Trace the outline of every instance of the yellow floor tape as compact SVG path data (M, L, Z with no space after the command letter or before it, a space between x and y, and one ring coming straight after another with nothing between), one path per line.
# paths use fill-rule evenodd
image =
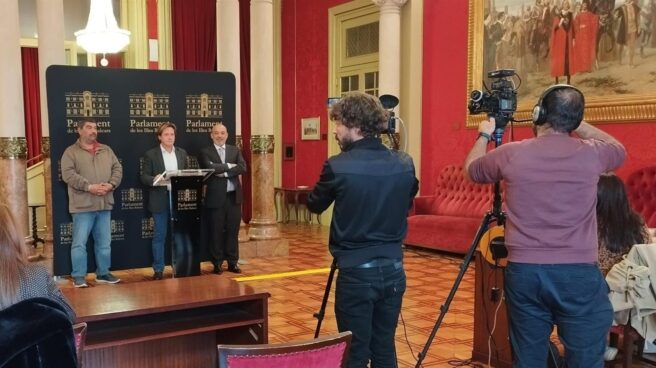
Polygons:
M279 273L259 275L253 276L249 276L234 278L234 280L239 282L246 281L265 280L270 279L290 277L306 275L311 274L328 273L330 270L330 268L322 268L318 269L312 269L300 271L285 272Z

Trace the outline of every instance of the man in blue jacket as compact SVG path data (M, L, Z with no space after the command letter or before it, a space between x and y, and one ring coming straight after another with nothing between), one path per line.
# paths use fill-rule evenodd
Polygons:
M319 180L309 197L307 205L310 211L320 213L335 202L329 240L329 248L339 268L335 294L335 312L339 331L351 331L353 335L348 361L348 367L367 367L370 360L374 367L396 367L394 337L406 284L406 279L402 261L402 243L407 231L407 213L418 190L418 186L412 157L402 152L389 150L381 143L380 134L387 121L387 113L375 97L362 93L348 93L331 108L330 117L335 122L334 134L343 152L326 160Z

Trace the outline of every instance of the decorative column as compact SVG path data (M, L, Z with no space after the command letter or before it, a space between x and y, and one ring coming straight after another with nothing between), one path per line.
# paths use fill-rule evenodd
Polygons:
M46 70L51 65L66 65L64 45L64 19L63 0L36 0L37 12L38 52L40 99L41 125L42 132L41 151L44 162L44 181L46 212L46 233L44 237L47 242L52 242L52 194L51 179L52 175L50 151L49 120L47 103Z
M401 30L401 8L408 0L371 0L380 7L379 36L379 95L390 94L399 97L400 91Z
M280 238L280 232L276 222L274 200L274 154L274 92L273 13L273 0L251 0L250 18L251 26L251 128L252 135L250 144L252 155L251 171L252 175L253 215L250 224L249 235L251 239L275 239Z
M0 16L0 23L3 29L3 35L0 39L0 82L0 170L3 174L3 178L0 182L0 196L6 202L16 219L25 236L29 234L28 229L26 168L27 148L25 136L24 113L22 95L22 75L20 47L19 13L18 0L2 1L3 6Z
M236 138L236 145L242 151L243 145L241 134L241 104L240 81L240 57L239 0L216 0L217 38L217 71L232 72L235 77L235 100L236 104L235 117L235 130L233 133ZM240 225L239 238L240 243L249 240L246 228L246 224L242 220Z

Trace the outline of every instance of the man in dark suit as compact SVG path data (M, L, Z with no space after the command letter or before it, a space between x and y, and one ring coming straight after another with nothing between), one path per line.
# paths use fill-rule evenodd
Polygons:
M174 146L176 129L175 124L166 122L158 128L157 134L160 145L146 152L143 158L143 164L141 176L142 183L148 187L148 209L152 214L154 222L154 231L152 245L154 280L162 279L164 267L164 246L166 239L170 215L168 192L166 186L160 186L154 185L155 180L161 179L161 174L165 172L186 169L187 154L185 150Z
M246 163L241 152L237 147L225 144L229 134L224 124L215 124L211 130L212 145L202 149L199 156L199 163L202 169L214 169L214 174L206 181L203 218L204 232L208 248L214 267L213 273L222 274L222 262L226 260L228 264L228 272L241 273L238 263L239 256L238 241L238 235L241 219L242 191L239 176L246 172Z

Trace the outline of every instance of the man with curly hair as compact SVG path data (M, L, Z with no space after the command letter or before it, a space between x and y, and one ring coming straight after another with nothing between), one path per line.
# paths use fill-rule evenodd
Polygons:
M329 248L339 269L335 294L335 312L339 331L351 331L353 335L347 367L367 367L370 359L373 367L396 367L394 339L397 322L406 285L406 277L403 269L401 244L407 232L407 213L418 190L418 186L412 157L402 152L389 150L381 143L380 134L387 121L387 113L375 97L362 93L348 93L331 108L330 116L335 125L334 134L343 152L326 160L319 180L308 198L307 208L314 213L321 213L334 203L329 242Z

